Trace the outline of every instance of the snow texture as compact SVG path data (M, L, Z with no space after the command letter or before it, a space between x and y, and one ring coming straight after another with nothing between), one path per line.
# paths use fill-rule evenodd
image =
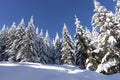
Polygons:
M117 42L115 38L112 36L110 36L108 40L108 41L111 45L112 46Z
M96 71L96 72L100 73L99 72L103 71L107 72L108 70L108 68L112 67L110 66L115 66L116 64L115 65L116 61L115 60L113 61L102 64L99 65Z
M120 74L116 74L108 76L106 76L102 74L90 71L85 70L81 70L76 67L72 66L61 66L53 65L55 66L49 65L45 65L37 63L9 63L1 62L0 65L0 80L119 80L120 78Z

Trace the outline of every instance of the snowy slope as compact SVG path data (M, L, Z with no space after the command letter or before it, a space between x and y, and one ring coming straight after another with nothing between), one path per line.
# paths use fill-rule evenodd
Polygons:
M4 62L0 63L0 80L120 80L120 76L119 76L120 74L117 74L109 76L105 76L105 75L90 71L84 70L80 70L79 68L72 66L62 66L48 65L44 65L36 63L7 63Z

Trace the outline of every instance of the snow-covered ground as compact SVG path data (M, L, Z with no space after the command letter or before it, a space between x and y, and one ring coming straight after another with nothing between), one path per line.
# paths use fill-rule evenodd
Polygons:
M64 66L50 65L46 65L35 63L11 63L1 62L0 65L0 80L120 80L120 75L119 73L117 74L112 75L108 76L98 73L86 70L80 70L79 68L72 66Z

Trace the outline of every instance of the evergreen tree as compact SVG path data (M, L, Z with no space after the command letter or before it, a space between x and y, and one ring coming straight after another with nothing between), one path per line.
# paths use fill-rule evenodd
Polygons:
M118 55L119 52L114 49L115 44L117 43L116 36L116 25L115 27L116 23L115 18L113 13L109 11L104 7L100 5L100 3L95 0L94 2L95 6L95 10L96 12L93 16L93 24L96 28L96 30L99 26L100 30L97 40L96 39L97 44L97 48L94 50L93 51L94 55L96 53L99 53L96 58L95 58L95 55L94 58L96 59L97 59L98 64L100 64L98 67L97 71L99 69L101 65L103 66L105 66L105 64L110 64L108 63L112 61L115 63L113 64L117 64L119 60ZM114 66L114 65L109 66L111 67ZM109 73L108 71L107 73Z
M16 34L15 36L16 30L16 26L14 22L12 25L12 26L8 32L8 38L6 42L6 48L4 53L5 57L4 55L4 60L11 61L15 61L15 53L12 53L11 50L13 47L13 45L15 45L14 41L16 40Z
M39 36L39 54L38 52L39 61L40 63L47 64L49 62L49 58L47 53L46 52L46 47L44 43L44 39L43 32L42 29Z
M22 46L23 48L23 44L21 43L23 39L24 34L25 36L24 24L24 20L22 19L20 23L16 29L16 30L14 34L15 34L15 38L13 42L13 44L11 44L11 49L10 47L9 51L8 55L9 54L8 60L11 61L16 61L14 62L18 61L19 63L18 56L19 55L21 54L18 52L22 52L20 50Z
M16 53L16 57L15 58L17 59L14 59L18 62L21 61L20 58L21 53L21 49L23 46L22 42L25 35L25 28L24 19L22 19L16 30L15 36L16 34L16 40L14 42L15 44L12 50L10 51L14 51Z
M83 29L81 24L80 26L80 22L76 16L75 15L75 19L76 31L75 39L76 53L76 65L80 67L81 69L85 69L85 64L87 57L87 51L89 48L87 38L85 35L86 35L84 30Z
M54 58L53 54L54 54L52 41L50 40L48 31L47 29L46 34L44 41L45 46L47 55L48 55L48 62L46 63L50 64L53 64L54 62Z
M55 49L55 53L54 57L55 61L55 64L61 64L61 41L57 32L55 39L54 45Z
M92 70L96 70L96 69L98 65L99 64L100 64L102 59L104 56L106 52L104 54L103 48L107 48L105 46L107 45L104 45L108 43L105 41L108 37L106 31L107 30L109 26L107 26L112 24L108 24L107 21L109 21L111 17L109 18L108 20L107 17L108 13L110 16L112 15L112 12L110 12L103 6L101 6L101 5L98 1L94 0L94 2L95 10L94 8L95 13L92 18L92 25L94 26L94 30L101 29L99 30L100 32L100 33L97 38L98 39L96 39L91 42L92 44L91 43L92 47L94 44L95 49L94 47L93 50L90 56L88 57L90 57L89 62L92 64L87 67Z
M61 58L62 64L67 65L75 65L75 49L74 44L70 35L67 28L66 24L64 24L62 35L62 39L61 52L61 56L62 54Z
M114 30L116 34L116 37L115 35L117 42L115 46L115 48L118 50L116 51L120 51L120 0L117 0L116 8L115 15L115 19L114 17L115 21L115 23L114 24L115 26Z
M33 21L33 17L31 17L31 18L26 29L25 30L25 36L23 37L23 41L21 42L23 45L23 46L20 50L18 60L21 62L37 62L38 60L38 51L39 51L37 47L38 47L37 44L37 36L35 32L35 27Z
M48 30L47 29L46 34L44 40L45 45L48 45L46 46L51 47L52 45L51 46L52 43L49 36Z
M4 54L3 53L5 52L7 37L8 39L8 30L5 25L4 25L2 29L0 31L0 61L2 61L4 57Z

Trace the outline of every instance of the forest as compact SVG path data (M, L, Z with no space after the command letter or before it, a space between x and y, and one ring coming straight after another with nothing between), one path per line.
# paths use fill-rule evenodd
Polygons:
M45 37L42 29L39 34L39 31L38 27L36 27L34 23L33 17L31 17L30 21L29 21L27 26L25 26L24 19L22 19L20 23L17 26L14 22L9 29L4 25L2 29L0 31L0 61L17 62L30 62L46 64L66 65L70 65L77 66L81 69L85 69L94 71L108 75L116 73L120 73L120 0L117 0L117 2L115 8L115 12L109 11L106 7L101 5L98 1L94 0L94 13L92 17L91 23L92 27L92 31L91 31L83 26L82 25L79 20L77 16L75 16L75 20L76 32L74 38L72 38L70 34L66 24L63 25L62 36L62 38L60 38L58 33L56 33L56 37L52 40L50 38L48 31L46 31Z

